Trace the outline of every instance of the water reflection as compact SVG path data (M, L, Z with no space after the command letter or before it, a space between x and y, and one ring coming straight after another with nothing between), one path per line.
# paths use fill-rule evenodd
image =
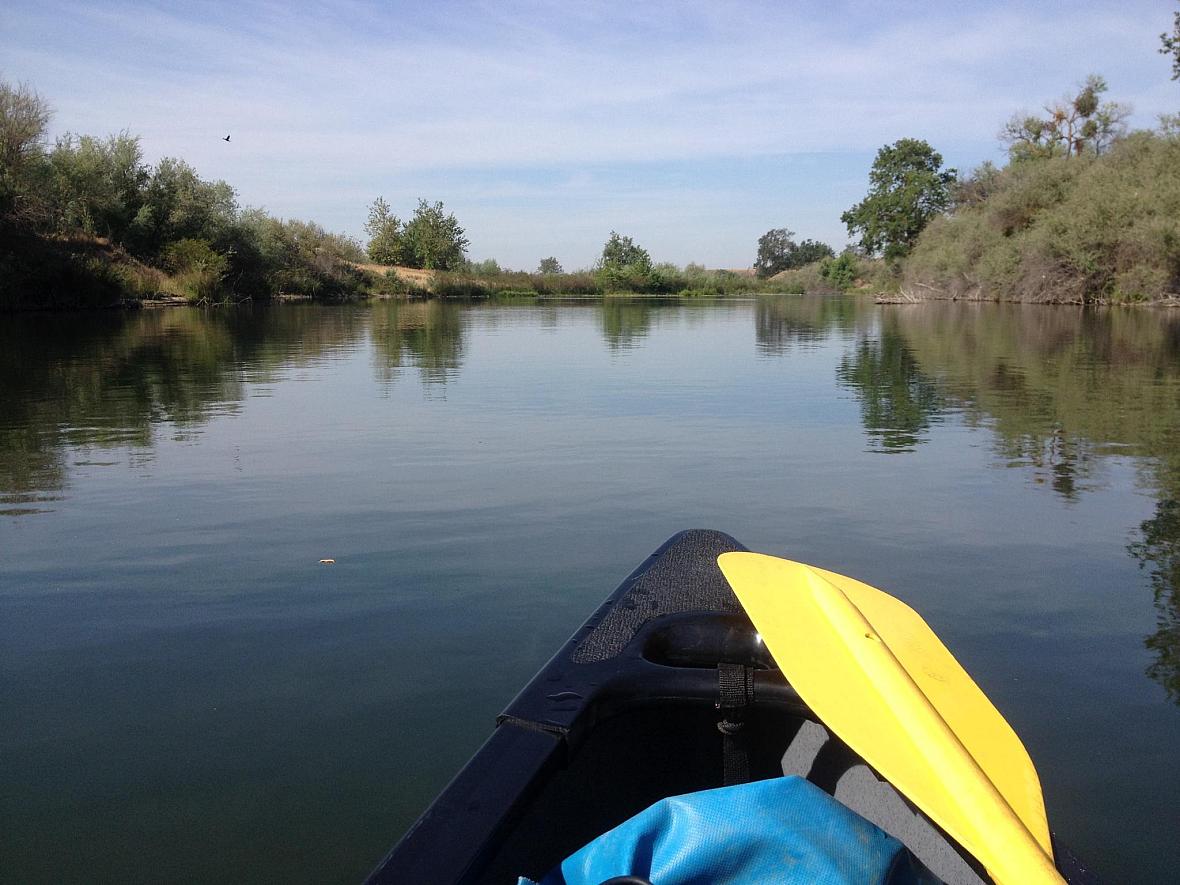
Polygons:
M861 428L872 450L892 454L918 451L951 412L968 425L988 428L997 466L1026 470L1033 481L1071 504L1102 483L1112 455L1132 457L1158 501L1156 515L1139 526L1128 549L1148 573L1160 627L1146 642L1154 657L1149 673L1180 703L1180 471L1180 315L1143 310L1115 311L941 303L880 308L860 299L779 296L722 304L610 298L594 305L480 306L478 329L517 326L524 311L528 328L560 329L567 311L597 311L604 345L613 352L642 346L664 320L687 327L716 320L721 314L751 316L759 356L788 359L795 348L835 347L836 381L858 399ZM471 306L443 302L387 303L355 307L282 306L203 311L184 309L126 314L9 316L0 327L0 516L24 516L55 508L77 468L147 463L160 435L192 439L216 416L235 414L247 396L260 396L294 370L369 346L375 379L389 385L410 369L430 388L445 384L463 371L472 320Z
M423 381L428 384L444 384L460 372L463 356L463 306L452 302L432 301L405 302L387 301L373 306L371 332L377 377L382 383L389 384L396 380L406 365L416 367Z
M843 357L837 370L840 383L856 391L861 401L862 420L867 433L880 447L875 450L887 453L911 452L924 438L931 425L939 421L949 405L940 385L923 373L903 337L893 329L887 327L877 339L863 337L857 340L850 352Z
M1154 656L1154 661L1147 669L1147 674L1161 684L1174 702L1180 705L1180 501L1170 498L1158 502L1155 516L1140 525L1140 539L1129 545L1128 550L1149 573L1157 619L1157 630L1145 640L1145 645Z
M601 328L604 339L612 351L633 349L649 334L652 322L653 303L644 299L627 297L607 297L601 301Z
M759 352L769 356L781 356L795 346L815 346L837 333L845 336L866 325L870 314L864 302L846 298L806 298L796 295L771 295L758 299L755 306L755 333Z
M1180 316L1148 310L1067 310L1053 307L933 303L885 309L878 335L861 337L841 362L837 375L860 397L865 431L887 451L911 451L924 440L927 428L949 409L963 410L966 422L991 428L998 464L1030 470L1034 481L1071 502L1098 483L1108 455L1135 456L1158 498L1156 517L1143 522L1129 550L1149 572L1159 629L1144 641L1155 657L1147 673L1164 687L1170 698L1180 704L1180 504Z
M147 311L135 314L86 314L9 316L0 325L0 488L0 507L7 516L43 511L69 483L68 449L138 452L135 463L143 463L159 431L191 437L215 414L233 413L245 395L245 382L273 380L282 371L317 360L334 349L351 345L361 334L360 315L353 311L258 307L219 311L177 310ZM76 466L110 466L111 458L82 455Z

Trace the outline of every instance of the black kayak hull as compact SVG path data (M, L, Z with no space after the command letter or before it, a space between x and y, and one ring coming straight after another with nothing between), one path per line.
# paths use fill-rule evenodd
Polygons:
M978 865L870 771L845 744L829 736L775 666L717 566L717 555L747 549L724 533L693 529L670 538L629 575L499 716L491 736L369 876L368 885L474 883L514 885L520 875L538 879L581 846L662 798L742 781L799 773L870 818L884 814L886 827L948 881L988 881ZM1081 866L1059 850L1059 866L1069 882L1093 881ZM884 813L878 788L887 792Z

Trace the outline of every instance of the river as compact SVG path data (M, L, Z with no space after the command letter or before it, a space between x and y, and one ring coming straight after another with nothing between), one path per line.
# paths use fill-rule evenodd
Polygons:
M690 526L723 529L754 550L803 559L889 590L918 608L1022 736L1040 772L1051 822L1059 836L1112 882L1162 882L1176 872L1180 670L1180 312L947 303L883 306L852 298L786 296L730 301L316 305L0 316L0 880L12 883L106 881L358 882L488 733L499 709L630 569L671 534Z

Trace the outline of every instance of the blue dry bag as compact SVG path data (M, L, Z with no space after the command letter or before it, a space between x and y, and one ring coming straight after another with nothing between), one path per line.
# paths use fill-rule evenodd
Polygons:
M583 847L544 877L538 885L597 885L616 876L635 875L659 885L744 885L751 883L805 883L809 885L858 885L881 882L896 885L932 881L911 866L911 857L902 844L801 777L792 776L709 790L664 799ZM521 878L520 885L530 885L530 880Z

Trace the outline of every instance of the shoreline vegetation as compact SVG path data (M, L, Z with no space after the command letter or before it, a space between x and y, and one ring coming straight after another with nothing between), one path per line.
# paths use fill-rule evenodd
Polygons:
M840 217L856 244L838 255L830 246L778 227L759 238L753 269L728 270L657 262L629 237L612 230L594 267L568 272L550 255L533 271L505 269L494 259L470 261L466 232L441 203L423 200L404 222L380 196L368 207L367 245L305 221L275 218L262 209L240 207L231 184L203 179L183 160L166 157L153 166L144 164L138 138L125 132L103 138L67 134L48 144L49 105L33 89L0 82L0 311L269 301L448 298L597 298L613 295L709 298L763 294L871 294L880 303L910 303L937 299L1052 303L1180 305L1180 114L1162 117L1158 129L1127 132L1128 106L1100 100L1108 87L1102 77L1090 76L1075 94L1045 106L1045 116L1017 113L999 134L1009 151L1005 168L986 162L965 176L943 167L942 158L927 142L907 138L881 148L869 173L869 194Z
M205 180L182 159L164 158L154 165L145 164L138 138L125 131L105 138L68 133L48 143L49 104L30 87L0 82L0 311L216 304L261 301L523 297L599 297L623 293L649 297L722 297L783 290L771 270L799 265L803 254L789 237L777 246L774 262L753 270L729 270L659 263L629 237L611 232L594 267L566 273L555 257L542 258L535 272L506 269L493 260L470 261L466 233L441 202L420 201L407 221L400 220L380 196L369 206L367 246L308 221L276 218L262 209L238 206L236 190L228 182Z
M1128 132L1129 105L1101 100L1108 86L1103 78L1091 74L1074 93L1044 106L1042 114L1016 113L999 134L1009 154L1003 169L987 161L965 176L941 167L941 157L925 144L924 164L892 157L905 142L881 149L870 175L874 190L866 201L843 215L851 234L861 232L861 249L882 251L890 271L879 277L878 303L911 303L932 300L952 300L1090 305L1180 305L1180 114L1161 116L1157 129Z

